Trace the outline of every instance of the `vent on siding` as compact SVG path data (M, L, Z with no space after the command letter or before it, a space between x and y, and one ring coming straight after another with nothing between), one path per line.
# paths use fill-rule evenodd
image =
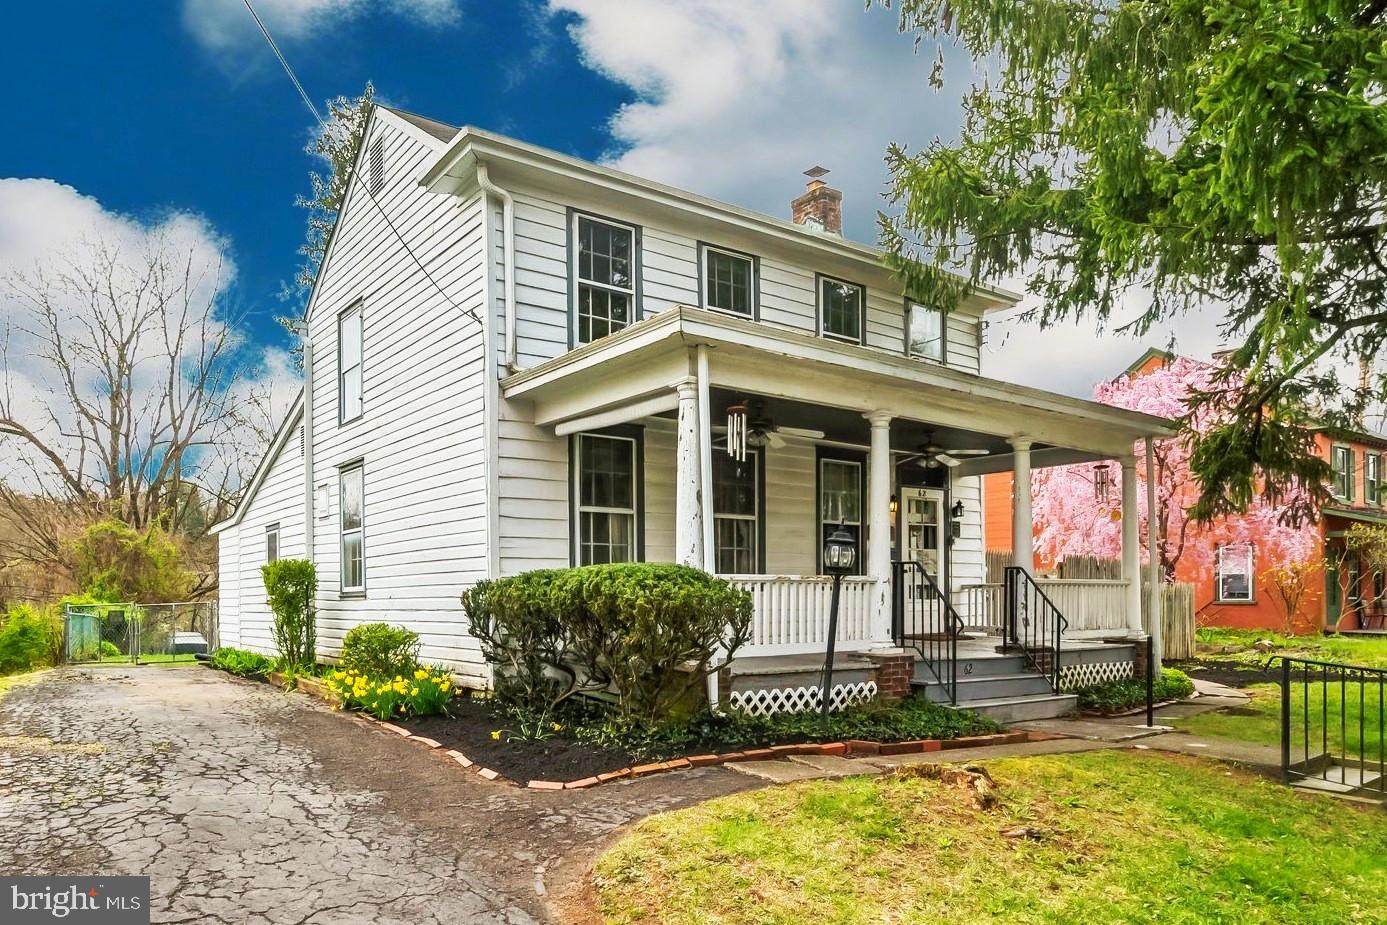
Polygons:
M298 439L300 455L305 456L305 440L304 429L301 425L298 431Z
M385 171L383 145L383 139L378 137L371 144L369 155L368 178L369 190L373 196L379 194L384 187L385 179Z

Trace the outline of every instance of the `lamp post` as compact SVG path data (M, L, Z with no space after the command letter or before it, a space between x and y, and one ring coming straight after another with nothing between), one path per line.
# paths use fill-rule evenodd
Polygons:
M825 661L823 673L821 707L823 718L827 721L830 709L830 697L838 620L841 582L844 575L849 573L854 567L857 550L856 540L841 524L826 539L823 551L824 571L833 578Z

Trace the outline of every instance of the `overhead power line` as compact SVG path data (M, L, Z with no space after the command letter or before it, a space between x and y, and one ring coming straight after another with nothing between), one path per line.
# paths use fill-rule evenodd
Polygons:
M361 184L359 187L376 208L382 219L394 235L400 245L430 283L449 304L481 327L482 321L473 310L460 306L433 276L392 221L368 184ZM330 131L331 127L321 114L253 6L251 0L242 0L254 22L307 108L323 131ZM348 183L354 175L355 166L354 162L349 168Z

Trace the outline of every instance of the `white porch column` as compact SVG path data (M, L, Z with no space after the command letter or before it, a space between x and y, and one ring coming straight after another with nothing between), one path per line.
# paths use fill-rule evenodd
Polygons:
M1163 637L1162 618L1162 578L1160 558L1158 551L1160 539L1157 512L1157 488L1154 457L1154 439L1146 436L1145 441L1148 525L1147 531L1148 567L1148 632L1152 635L1154 670L1159 673L1161 666Z
M876 580L873 614L873 636L876 641L889 644L892 640L890 602L891 558L891 523L890 502L892 475L890 447L890 423L893 415L884 411L874 411L863 415L870 422L870 436L868 486L868 535L866 573Z
M1136 457L1125 457L1121 460L1122 480L1121 541L1123 579L1128 583L1125 592L1125 608L1129 636L1138 637L1142 636L1140 553L1140 535Z
M1013 468L1012 545L1012 565L1024 569L1029 575L1034 575L1033 524L1031 482L1031 440L1023 436L1008 440L1013 448Z
M698 386L696 378L689 377L678 382L675 387L678 395L677 437L675 558L678 563L702 569L705 565L704 544L702 488L702 437L699 425Z
M711 381L708 347L700 344L696 350L695 362L697 385L697 425L699 434L700 455L699 459L701 491L700 495L703 562L700 567L710 573L716 572L713 511L711 421L712 412L710 395Z

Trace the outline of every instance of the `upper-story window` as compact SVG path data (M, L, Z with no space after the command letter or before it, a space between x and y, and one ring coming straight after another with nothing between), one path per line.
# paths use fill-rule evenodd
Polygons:
M279 559L280 537L280 524L277 522L267 525L265 533L266 547L265 561L268 563L277 561Z
M747 255L703 244L701 248L704 303L706 307L746 317L756 317L756 271L754 259Z
M576 343L588 343L625 328L634 321L636 312L636 231L633 227L576 213L573 218L576 264L574 269L576 301Z
M1254 549L1251 543L1235 543L1217 547L1216 559L1216 601L1228 603L1246 603L1254 600L1253 568L1254 564Z
M1382 491L1382 467L1383 455L1378 453L1365 453L1364 492L1364 502L1370 505L1380 506L1383 502Z
M354 420L363 414L362 366L363 345L362 334L362 304L358 301L340 314L338 318L339 402L339 422L344 423Z
M1339 445L1334 445L1331 450L1331 466L1332 470L1331 489L1332 494L1337 498L1344 501L1352 501L1354 497L1354 455L1352 447Z
M820 277L818 286L819 334L857 343L862 343L865 313L866 289L860 285L827 277Z
M912 356L943 362L945 355L944 317L942 311L913 303L907 303L907 353Z

